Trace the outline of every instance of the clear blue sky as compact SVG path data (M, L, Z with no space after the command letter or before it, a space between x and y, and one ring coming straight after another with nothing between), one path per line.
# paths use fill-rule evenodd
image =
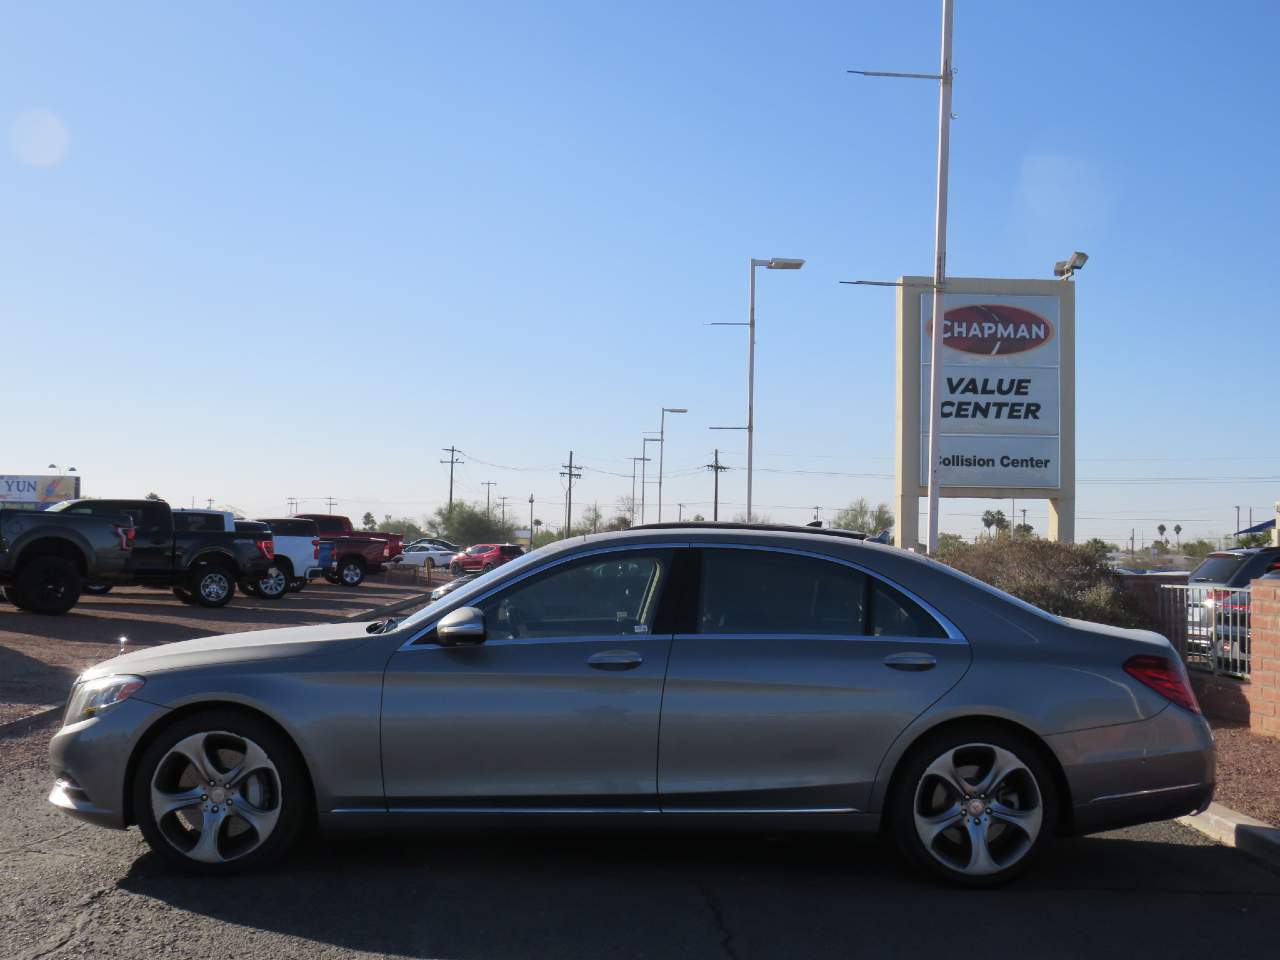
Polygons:
M0 37L0 117L7 133L0 186L5 422L1 473L42 472L48 462L77 466L88 495L215 499L256 515L281 513L287 496L337 497L339 512L421 516L443 502L448 484L441 446L466 450L457 494L482 501L486 479L524 515L532 492L539 517L558 522L567 452L589 467L574 496L607 509L630 489L630 463L663 404L692 410L670 420L665 501L709 514L712 446L735 468L744 465L745 436L706 428L745 421L745 333L704 324L745 319L748 257L807 257L805 270L760 277L756 503L775 520L802 520L861 496L890 500L893 445L893 293L840 286L838 280L928 272L931 265L936 85L849 77L845 68L937 69L938 0L892 3L537 3L220 4L201 11L162 3L9 5ZM1237 503L1263 517L1280 494L1275 309L1258 288L1276 274L1277 156L1272 49L1280 14L1271 2L1158 5L958 0L949 271L955 275L1041 277L1074 248L1091 254L1078 286L1080 536L1121 537L1181 521L1184 536L1230 530ZM971 534L987 502L950 501L942 528ZM744 474L724 474L723 498L742 510ZM1043 528L1044 503L1029 502L1028 520Z

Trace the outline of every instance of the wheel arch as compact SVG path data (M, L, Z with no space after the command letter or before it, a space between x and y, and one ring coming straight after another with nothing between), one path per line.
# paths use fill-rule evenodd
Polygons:
M228 552L218 548L208 548L194 556L187 568L189 573L195 573L198 567L210 565L216 565L229 568L234 572L239 566L235 556Z
M90 565L85 547L77 540L60 536L37 534L17 548L13 570L15 576L20 573L24 566L37 557L52 556L67 560L75 564L77 571L82 578L88 577Z
M1070 787L1060 760L1042 736L1025 724L1010 717L984 713L948 716L911 733L911 739L894 751L892 771L887 779L878 780L872 799L879 808L882 829L888 826L890 807L889 799L899 785L900 774L907 761L926 739L959 727L975 724L995 725L1026 739L1033 747L1050 772L1058 798L1058 822L1053 826L1058 834L1070 833L1072 826L1072 807Z
M137 739L127 762L122 787L123 796L122 807L125 826L135 825L137 820L133 805L133 784L141 758L153 742L169 728L184 718L208 709L230 709L255 717L276 729L296 753L306 777L306 787L310 801L310 817L315 818L317 806L314 779L308 759L297 739L284 724L271 714L257 706L233 699L220 698L195 701L181 705L160 715Z

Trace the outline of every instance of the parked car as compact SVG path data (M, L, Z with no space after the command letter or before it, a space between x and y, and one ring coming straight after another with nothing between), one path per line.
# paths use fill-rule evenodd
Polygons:
M1206 809L1214 790L1214 742L1176 652L1159 634L1059 618L928 558L826 531L703 524L663 525L563 540L490 571L407 617L236 634L143 648L82 672L50 748L53 806L91 823L118 828L135 823L161 860L211 877L264 865L296 845L308 826L397 829L455 822L457 814L594 819L641 813L646 822L809 824L852 831L887 831L912 862L959 885L986 886L1015 878L1060 834L1083 834Z
M448 550L434 544L419 543L407 546L401 554L391 562L403 566L425 567L431 570L437 566L448 567L456 555L454 551Z
M236 531L236 519L234 514L228 511L217 511L209 509L189 508L172 508L176 524L189 531L205 530L210 531L232 532Z
M50 514L85 515L114 518L124 515L131 517L137 532L124 577L117 576L113 582L156 587L171 587L178 599L208 607L221 607L232 599L237 581L261 579L274 565L271 537L225 530L225 515L215 511L172 510L164 500L125 500L83 499L60 502L44 512ZM100 593L112 585L95 580Z
M355 531L349 518L337 515L299 514L296 518L314 521L317 525L320 540L332 544L332 561L323 574L329 582L346 586L359 586L367 574L380 571L383 565L400 552L400 536L395 534L373 534Z
M485 543L471 546L465 551L456 555L449 565L451 570L455 575L469 571L487 572L498 566L525 554L523 547L513 544L505 544Z
M110 584L124 581L136 534L132 518L120 512L92 517L51 511L0 509L0 595L23 610L54 615L67 612L78 602L84 581L90 580Z
M274 555L277 567L284 581L283 588L276 592L280 584L275 581L269 584L258 583L257 588L265 598L278 598L288 591L301 591L309 580L322 576L330 564L322 556L321 542L317 524L312 520L295 517L260 519L270 528L274 542Z
M1280 548L1273 547L1231 549L1211 553L1189 574L1187 596L1187 634L1189 643L1198 642L1207 653L1220 659L1245 661L1249 655L1250 607L1251 595L1247 588L1252 581L1280 570Z
M416 539L405 545L404 549L407 550L409 547L423 545L433 545L454 553L458 552L461 548L456 544L442 538L434 537L422 537Z
M458 589L477 578L481 574L473 573L457 576L438 587L433 590L430 595L430 601L436 601Z

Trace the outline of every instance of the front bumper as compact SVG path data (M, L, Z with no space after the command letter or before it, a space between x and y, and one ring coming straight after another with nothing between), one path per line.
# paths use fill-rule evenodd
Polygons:
M48 797L49 802L70 816L101 826L122 829L127 826L126 777L130 758L144 732L168 710L134 697L112 706L97 716L61 728L50 741L49 756L55 784Z
M1091 833L1142 823L1169 819L1203 810L1212 801L1216 776L1215 746L1211 729L1204 718L1172 705L1144 721L1050 736L1046 740L1060 760L1072 795L1072 833Z

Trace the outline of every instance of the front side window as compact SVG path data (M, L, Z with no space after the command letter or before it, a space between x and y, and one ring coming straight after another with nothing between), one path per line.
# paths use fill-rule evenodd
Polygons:
M485 615L486 632L490 639L535 639L573 637L623 637L650 633L660 591L665 582L671 561L665 552L591 557L558 567L515 585L478 605Z
M488 552L492 549L491 545L482 544L470 547L465 553L469 556L477 556Z

